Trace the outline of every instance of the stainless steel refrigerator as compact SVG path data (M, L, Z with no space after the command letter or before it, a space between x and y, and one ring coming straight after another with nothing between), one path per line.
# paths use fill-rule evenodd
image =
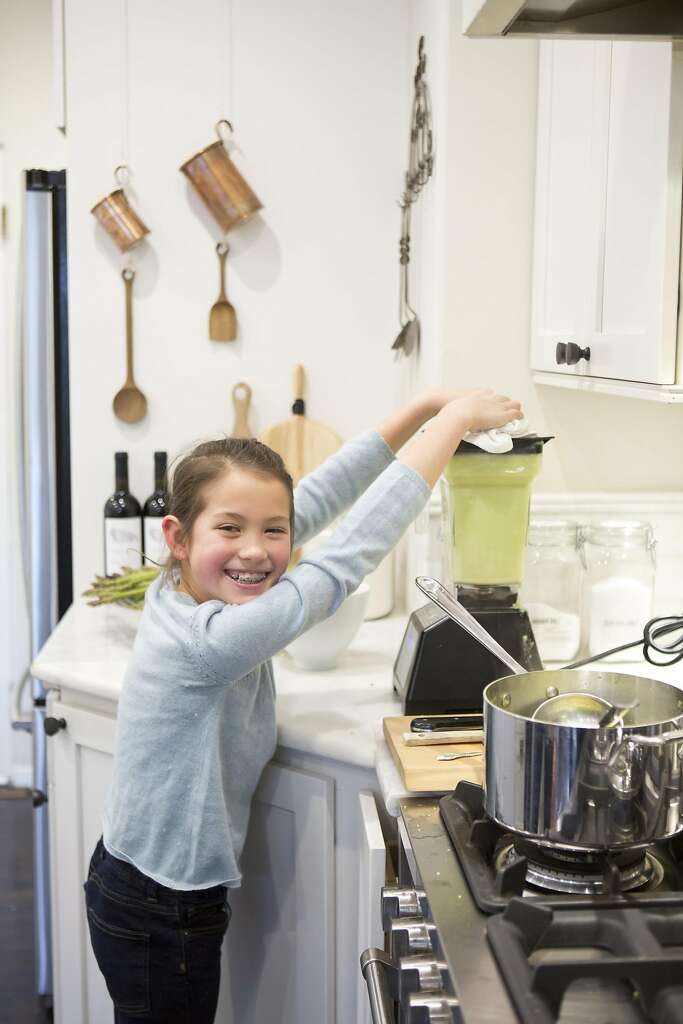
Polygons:
M72 601L71 499L69 439L69 375L67 303L66 171L29 170L25 174L25 191L23 212L20 285L22 294L20 323L18 455L21 544L30 629L30 663ZM48 818L45 717L45 687L30 676L27 664L24 685L30 685L32 704L30 720L19 714L12 727L31 732L33 769L35 934L37 991L49 1007L52 985Z

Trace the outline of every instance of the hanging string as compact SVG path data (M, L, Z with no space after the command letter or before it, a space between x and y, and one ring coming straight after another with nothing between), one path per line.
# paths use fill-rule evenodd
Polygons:
M234 80L234 48L233 44L234 34L233 0L225 0L227 11L228 67L228 73L227 77L228 85L227 108L233 126L235 122L235 103Z
M129 129L130 109L129 86L129 44L128 21L128 0L121 0L121 156L120 163L126 167L129 162Z
M129 15L128 0L120 0L121 26L121 79L120 83L121 97L121 161L115 172L117 183L125 190L130 181L130 99L129 34ZM124 272L134 272L135 266L135 254L133 250L128 250L124 257Z
M226 118L234 125L233 57L233 17L232 0L218 0L219 5L220 43L219 61L220 67L219 102L218 119Z

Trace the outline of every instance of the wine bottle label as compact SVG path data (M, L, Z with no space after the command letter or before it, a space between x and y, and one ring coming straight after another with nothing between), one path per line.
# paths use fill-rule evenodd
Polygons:
M162 564L168 556L169 552L161 526L162 518L154 517L143 517L145 564L150 566L154 563Z
M105 518L105 574L109 575L121 572L124 567L138 568L142 566L141 544L142 536L142 525L140 516L129 518Z

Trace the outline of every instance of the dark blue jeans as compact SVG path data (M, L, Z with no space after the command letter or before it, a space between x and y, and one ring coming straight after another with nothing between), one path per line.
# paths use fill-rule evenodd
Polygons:
M94 954L114 1004L114 1024L213 1024L219 991L221 946L231 915L225 886L193 891L175 890L158 884L131 865L109 854L100 839L90 862L88 878L84 885L88 925Z

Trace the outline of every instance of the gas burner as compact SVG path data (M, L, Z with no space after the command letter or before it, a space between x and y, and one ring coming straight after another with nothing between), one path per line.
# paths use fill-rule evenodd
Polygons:
M683 835L668 841L661 841L643 849L612 851L601 854L547 846L511 834L486 815L482 787L464 781L459 783L455 792L440 799L440 813L474 900L479 909L489 914L504 910L512 898L523 897L525 901L559 909L624 908L638 906L642 908L683 908Z
M495 852L493 866L495 871L500 871L513 864L521 857L527 858L526 885L554 892L587 895L599 895L616 891L621 893L636 890L650 884L655 888L661 883L664 873L662 865L652 853L638 850L608 855L579 851L553 850L522 840L515 839L511 841L503 841Z

